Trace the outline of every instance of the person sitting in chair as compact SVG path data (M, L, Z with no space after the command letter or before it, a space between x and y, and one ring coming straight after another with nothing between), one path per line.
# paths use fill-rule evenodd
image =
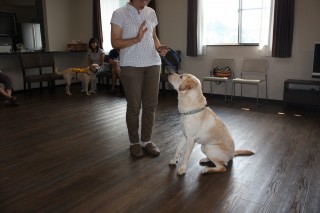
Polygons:
M90 66L93 64L97 64L101 67L100 68L96 74L98 75L98 74L103 72L107 70L107 67L104 62L105 54L104 50L99 46L97 38L91 37L88 43L89 44L89 48L87 52L88 56L88 65ZM94 92L97 88L97 85L96 87L97 82L95 79L94 86ZM81 92L85 92L84 86L85 86L83 82L82 83L82 88Z
M0 72L0 94L6 99L5 104L8 105L18 105L17 101L17 97L13 96L12 95L12 81L10 77L6 74L1 71Z
M118 49L111 49L109 53L109 64L111 65L112 69L112 92L113 94L115 92L115 88L117 81L118 78L120 78L120 73L119 56L120 50Z

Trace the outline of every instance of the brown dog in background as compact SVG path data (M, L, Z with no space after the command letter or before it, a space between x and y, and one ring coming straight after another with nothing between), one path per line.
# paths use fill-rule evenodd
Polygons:
M212 172L225 172L227 163L235 156L240 155L250 155L255 154L251 151L247 150L235 150L234 142L227 128L221 120L207 105L206 99L203 95L201 87L201 82L194 76L190 74L184 74L180 75L175 73L170 73L168 79L178 93L178 108L181 115L180 123L184 136L177 147L174 157L170 162L171 165L176 165L178 162L183 149L185 147L182 164L178 170L178 174L182 175L186 173L188 162L195 143L201 144L201 150L206 156L206 158L201 159L199 163L206 163L210 161L214 163L216 167L204 167L201 174Z
M58 75L63 75L64 78L66 82L66 94L71 95L72 95L70 91L70 86L72 82L72 79L76 79L80 81L83 81L85 86L85 92L87 96L91 95L91 93L95 93L94 88L94 83L96 76L96 74L100 68L101 67L97 64L93 64L86 68L69 68L62 71L59 71L56 67L55 72ZM89 84L91 84L91 88L89 92Z

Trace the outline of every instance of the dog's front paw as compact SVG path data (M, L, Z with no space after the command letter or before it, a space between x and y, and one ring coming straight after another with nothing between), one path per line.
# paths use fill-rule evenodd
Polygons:
M92 95L90 93L86 93L87 97L88 96Z
M89 93L94 94L96 94L96 91L92 90L90 91L89 92Z
M170 162L170 165L175 166L178 162L178 160L174 158L174 160L173 158Z
M180 175L184 175L186 172L186 168L184 167L180 167L178 170L177 174Z
M73 94L69 92L70 93L65 93L70 96Z
M204 174L208 173L209 169L208 167L204 167L201 172L203 174Z

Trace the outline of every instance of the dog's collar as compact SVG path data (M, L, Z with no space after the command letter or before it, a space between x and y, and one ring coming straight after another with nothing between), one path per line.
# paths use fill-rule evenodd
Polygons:
M179 114L186 115L190 115L195 114L204 110L208 107L206 106L202 107L202 108L189 111L189 112L181 113Z

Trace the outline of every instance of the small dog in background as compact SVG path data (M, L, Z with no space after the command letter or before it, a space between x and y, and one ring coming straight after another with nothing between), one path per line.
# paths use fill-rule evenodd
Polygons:
M251 151L247 150L235 150L234 142L227 128L221 120L207 105L206 99L203 95L201 87L201 82L194 76L190 74L184 74L180 75L175 73L170 73L167 80L172 84L174 88L178 93L178 108L181 115L180 123L184 136L178 145L174 157L170 162L170 165L176 165L178 162L180 157L185 147L182 164L178 170L178 174L181 175L185 174L187 169L187 165L195 143L201 144L201 150L207 157L200 160L200 164L211 162L215 163L215 167L204 167L201 174L212 172L225 172L226 170L225 165L237 155L250 155L255 154Z
M100 68L101 67L97 64L93 64L86 68L69 68L62 71L59 71L56 67L55 72L58 75L62 75L66 82L66 94L71 95L72 95L70 91L70 86L72 82L72 79L76 79L80 81L83 81L85 86L85 92L87 96L91 95L91 93L95 93L94 88L94 83L96 76L96 74ZM91 84L91 88L89 92L89 84Z

